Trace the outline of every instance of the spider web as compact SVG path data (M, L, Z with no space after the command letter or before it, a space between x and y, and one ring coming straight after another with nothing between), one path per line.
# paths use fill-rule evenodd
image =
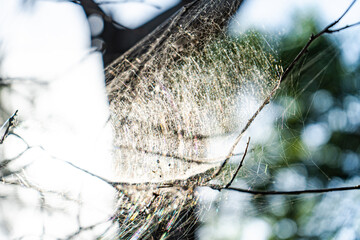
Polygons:
M117 187L120 191L118 205L119 209L118 220L120 227L119 238L126 239L149 238L152 232L162 238L168 237L172 228L177 228L176 219L194 206L197 200L194 190L196 186L205 185L211 180L219 185L224 185L229 181L234 170L231 165L224 167L219 175L217 173L227 157L238 135L278 83L281 68L277 64L275 56L270 53L266 41L253 32L235 39L227 35L226 28L227 19L235 12L240 2L211 0L213 1L198 1L187 6L170 21L158 29L106 69L108 95L110 100L111 120L115 133L114 152Z
M339 135L355 131L350 120L354 113L347 111L346 101L354 102L359 100L351 97L359 88L354 84L353 73L349 74L347 67L337 61L342 50L339 43L331 37L324 39L319 39L318 45L313 48L302 60L272 102L269 108L275 110L276 116L272 125L272 132L267 140L256 143L250 131L252 138L252 144L257 144L250 153L251 161L247 161L233 186L245 189L289 190L308 189L318 189L327 186L344 186L357 182L359 177L340 173L347 161L355 164L347 171L355 171L358 161L354 149L348 150L348 145L334 141ZM246 239L256 236L260 239L279 238L283 239L294 238L307 238L322 239L339 238L356 239L359 233L357 225L359 210L354 204L359 195L356 191L341 194L333 193L322 195L272 196L258 196L254 197L225 191L216 196L209 213L204 218L205 225L199 229L199 236L203 239ZM290 45L282 46L285 58L293 59L289 54L293 49L300 49L311 35L311 31L317 31L306 25L303 43L292 40ZM207 191L201 190L209 195L214 194L212 190ZM325 130L331 137L323 138ZM206 199L201 199L202 205L206 204ZM341 70L333 66L342 65ZM343 87L349 83L351 88ZM313 126L320 127L323 131L319 130ZM295 26L301 25L300 20ZM310 131L312 137L307 137ZM332 110L332 105L336 111ZM300 51L296 50L294 54Z
M235 38L228 37L225 28L227 19L238 6L231 1L199 1L187 6L172 19L123 56L107 69L107 84L112 113L111 121L116 134L114 142L114 163L117 174L115 178L109 178L117 189L116 208L111 217L97 224L86 225L79 216L88 216L103 206L99 203L83 209L84 204L75 195L69 196L66 191L76 183L70 181L70 170L60 178L67 186L63 191L45 190L26 177L27 167L18 163L11 169L12 159L5 159L1 164L3 180L1 198L9 198L2 202L3 209L15 207L10 196L19 195L21 209L34 205L49 216L73 212L72 209L80 207L78 213L65 219L79 220L70 222L75 232L71 235L58 234L66 239L82 238L89 239L96 235L106 239L186 239L204 218L223 218L221 237L214 235L213 239L226 237L227 232L224 226L236 223L240 219L242 228L251 229L245 222L247 216L272 213L277 220L297 204L307 207L309 197L250 197L224 191L214 208L202 205L202 195L207 188L201 188L200 195L194 190L198 186L222 186L228 182L237 165L239 151L243 151L242 146L238 148L229 162L222 167L236 138L254 113L264 101L276 84L280 71L275 60L276 53L267 49L267 43L260 34L251 33ZM333 158L340 153L334 146L325 146L321 155L308 150L299 140L302 128L292 131L291 121L296 122L304 127L308 125L306 117L311 113L311 106L303 113L300 102L301 94L310 99L315 96L306 91L313 81L306 84L290 83L294 96L280 96L277 104L284 106L284 113L276 128L285 134L271 135L265 146L255 146L251 152L252 161L247 161L234 185L245 188L276 188L285 189L296 186L302 189L307 166L311 166L324 178L330 178L325 174L324 165L337 163ZM306 236L319 235L324 231L332 231L331 226L342 227L343 221L349 221L346 215L332 226L334 217L328 218L327 213L331 207L338 209L332 213L339 216L350 209L354 220L359 215L355 199L359 197L349 192L345 197L341 194L324 197L325 201L316 207L317 216L311 218L305 231ZM331 69L327 63L334 58L322 53L300 67L301 74L321 59L327 59L317 76ZM274 224L274 229L283 239L287 230L296 231L294 220L284 218ZM97 186L93 179L86 179L93 195L86 195L87 199L99 195L101 186ZM306 158L303 162L293 163L288 151L302 152ZM216 224L199 228L200 236L206 232L205 239L216 230ZM14 138L23 142L24 152L35 148L11 133L5 142ZM359 157L353 152L344 152L344 162L355 161ZM347 96L348 106L357 107L358 101L355 96ZM32 189L33 203L23 196L28 189ZM357 121L355 109L347 120ZM31 215L32 222L38 221L42 214ZM57 222L53 220L47 227L58 229ZM322 187L315 182L309 181L309 187ZM232 213L237 217L222 214L223 210ZM351 221L354 229L358 226L358 221ZM14 185L23 187L22 191L15 189ZM6 214L17 215L10 211L1 211ZM44 230L42 238L51 233ZM287 171L276 172L285 166ZM9 178L8 169L13 170ZM353 178L354 185L359 179ZM54 166L54 161L46 161Z
M19 209L28 208L27 204L22 202L24 194L13 186L21 187L32 194L37 212L33 222L38 227L43 226L41 238L52 234L65 239L101 237L105 239L184 239L196 229L198 214L196 207L199 198L194 188L210 184L220 186L229 183L237 164L224 164L229 155L235 155L230 159L237 161L242 148L232 151L233 146L250 119L268 97L277 84L281 70L276 60L276 55L261 35L251 32L237 38L228 35L226 29L229 19L236 11L242 1L212 1L195 1L185 7L168 22L163 25L106 69L106 78L111 114L111 124L115 131L114 154L115 177L105 176L117 188L116 209L111 216L103 208L100 194L108 195L98 189L107 188L91 172L46 152L43 147L29 144L22 137L15 134L8 136L7 145L13 140L25 149L7 167L13 171L2 180L5 189L14 190L10 195L20 202ZM57 217L63 215L70 229L54 231ZM42 152L31 162L26 156L36 150ZM31 177L46 174L39 186ZM97 223L91 222L100 210L103 220ZM61 180L63 185L59 189L49 180ZM73 193L73 189L84 183L83 190ZM31 167L42 169L31 176ZM30 161L28 169L24 161ZM12 204L10 199L6 204Z

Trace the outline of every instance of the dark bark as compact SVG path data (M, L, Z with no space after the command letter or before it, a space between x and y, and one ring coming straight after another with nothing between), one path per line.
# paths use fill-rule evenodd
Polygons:
M100 40L104 43L102 47L104 66L106 67L113 61L124 53L128 50L143 38L153 31L157 27L168 19L183 6L193 1L194 0L182 0L180 3L164 12L159 15L143 25L135 29L129 29L125 27L113 20L112 16L108 15L101 9L99 5L92 0L81 0L80 4L83 8L87 17L93 14L97 14L103 19L104 23L104 28L101 34L97 36L93 36L92 39L96 39Z
M118 58L105 69L106 79L107 84L113 81L119 74L129 70L134 69L137 74L143 71L150 59L168 54L169 46L175 44L176 48L178 54L187 54L187 49L193 49L188 46L193 45L199 49L210 38L224 30L229 20L237 10L242 2L242 0L195 0L181 8L181 10L167 21L138 43L123 55ZM134 77L129 75L129 78Z

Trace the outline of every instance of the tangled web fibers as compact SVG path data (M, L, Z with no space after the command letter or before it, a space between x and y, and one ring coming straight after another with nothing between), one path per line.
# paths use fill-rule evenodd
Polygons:
M114 130L114 160L119 191L117 219L119 230L117 238L124 239L164 239L174 237L177 228L184 228L184 221L180 220L196 203L197 198L193 188L197 186L205 186L209 181L221 185L227 183L234 169L227 165L218 173L221 165L227 157L235 139L253 115L278 83L281 70L263 37L255 33L249 33L237 38L227 36L224 29L227 20L237 9L241 1L212 0L210 1L198 1L193 5L177 14L164 28L156 30L158 35L151 35L132 50L117 60L106 70L108 95L110 103L111 119ZM223 13L230 13L225 18Z
M219 168L226 157L231 146L224 145L236 137L278 82L280 70L275 58L270 54L262 37L254 32L235 38L223 35L210 40L201 50L196 50L185 56L180 56L170 50L166 60L153 58L151 66L147 66L147 71L136 76L132 81L136 81L136 88L116 93L111 102L112 120L115 132L115 162L119 184L119 220L121 227L120 237L132 238L144 237L157 227L155 223L165 221L164 238L183 208L189 208L197 202L193 192L195 186L205 185ZM226 184L232 172L230 168L225 168L217 178L217 184ZM211 148L223 149L215 153Z
M122 92L122 97L129 98L134 94L131 105L127 105L120 101L112 100L113 121L116 132L116 161L119 172L118 180L132 183L159 182L168 182L177 179L185 180L190 177L206 171L220 165L222 159L208 155L208 146L212 139L233 136L243 128L250 117L254 113L276 84L278 77L278 70L273 57L265 52L256 34L252 33L240 39L234 39L224 36L212 41L200 51L181 58L168 65L159 64L141 77L134 92ZM219 155L226 156L226 151Z

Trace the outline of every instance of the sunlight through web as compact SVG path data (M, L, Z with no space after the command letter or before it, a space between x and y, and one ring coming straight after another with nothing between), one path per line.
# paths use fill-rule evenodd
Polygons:
M222 186L229 181L235 169L229 165L220 168L231 150L236 139L249 120L264 102L278 83L281 72L274 53L261 35L251 32L236 38L227 36L226 32L209 13L203 13L209 9L218 15L224 6L216 1L210 1L197 11L187 24L178 23L176 30L172 32L160 43L156 41L147 48L138 44L138 49L145 49L145 54L140 55L131 51L120 60L107 68L107 78L111 113L111 119L115 134L114 151L117 187L120 191L118 203L119 209L118 219L120 226L120 238L136 239L140 237L148 238L154 232L165 238L176 225L177 220L196 203L198 197L194 193L195 186L206 185L209 181ZM204 32L207 27L208 33ZM173 27L171 22L169 28Z

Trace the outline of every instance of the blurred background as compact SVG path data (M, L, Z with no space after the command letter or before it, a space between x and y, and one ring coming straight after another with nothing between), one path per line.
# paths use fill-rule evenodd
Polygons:
M110 174L109 164L98 164L92 161L92 151L86 161L75 160L96 141L98 156L109 155L106 145L111 137L111 132L103 128L108 115L104 83L103 68L145 36L189 1L171 0L112 0L104 1L0 0L0 117L3 122L18 109L21 123L16 131L34 146L40 144L57 156L61 157L100 174ZM360 25L336 33L328 34L316 40L285 82L272 101L255 121L247 135L252 137L249 154L233 186L249 189L268 190L297 190L358 185L360 181L360 136ZM220 192L203 187L198 189L200 196L198 207L199 219L193 238L202 239L356 239L360 239L360 193L356 191L290 196L254 196L242 193L227 191ZM287 66L307 42L311 34L318 32L341 16L352 1L321 0L317 1L245 0L229 27L229 34L242 34L251 29L259 32L271 40L270 44L281 60L283 67ZM21 219L29 219L30 212L22 212L15 218L10 209L16 209L15 204L26 205L25 197L20 204L7 197L8 188L0 192L0 239L19 238L28 234L42 234L43 229L34 230L27 221L14 228ZM0 167L3 178L8 170L14 171L31 162L39 162L42 154L35 148L24 161ZM353 7L335 28L339 28L360 21L360 3L356 2ZM8 147L0 149L1 159L11 159L19 154L19 149L10 148L22 140L8 138ZM39 167L33 170L35 181L48 182L49 171ZM68 182L59 188L67 191L72 182L66 167L46 166L53 171L63 170ZM112 214L112 207L101 209L93 202L104 219ZM106 203L113 196L111 190L106 190L101 196L108 196ZM58 125L64 123L68 127L59 129ZM61 235L65 234L59 230L51 233ZM92 213L94 220L91 224L97 220L99 216ZM99 184L98 190L103 192L104 186ZM104 144L98 144L101 134ZM58 123L53 123L50 119L57 119ZM55 125L58 131L52 132ZM23 150L28 147L23 143ZM99 183L92 183L92 188Z

